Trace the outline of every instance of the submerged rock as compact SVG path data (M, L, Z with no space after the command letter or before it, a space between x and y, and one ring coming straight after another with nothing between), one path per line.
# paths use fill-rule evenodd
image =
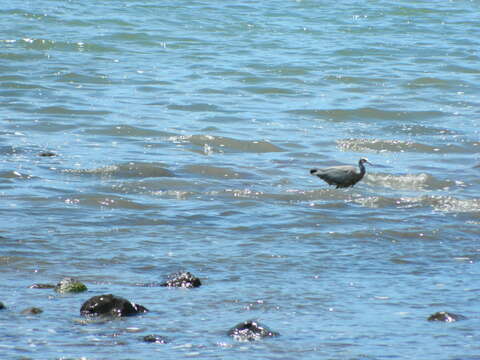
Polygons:
M169 279L165 282L161 284L161 286L172 287L193 288L201 286L201 282L200 279L196 277L189 272L179 272L173 274L169 276Z
M55 291L61 293L75 293L82 292L87 290L87 287L81 282L73 278L67 277L61 280L55 287Z
M5 305L1 302L0 303L0 310L5 309Z
M154 343L158 343L165 344L169 342L167 338L162 336L156 335L148 335L143 337L143 341L145 342Z
M466 317L462 315L446 312L436 312L428 317L427 321L436 321L449 322L453 322L466 319Z
M43 311L42 309L35 307L29 307L31 308L24 309L21 313L21 314L26 315L36 315L42 313Z
M259 340L266 337L270 337L279 336L280 334L269 329L265 326L255 321L250 320L237 324L236 326L229 330L227 334L240 341L250 341Z
M56 285L50 284L37 284L37 283L32 285L28 288L37 289L52 289L56 287Z
M148 312L148 309L141 305L133 303L121 297L115 296L111 294L104 294L106 295L94 296L82 304L80 311L81 315L90 316L113 316L117 317L134 315L142 313Z
M38 155L42 157L52 157L57 156L57 154L51 151L43 151L38 154Z

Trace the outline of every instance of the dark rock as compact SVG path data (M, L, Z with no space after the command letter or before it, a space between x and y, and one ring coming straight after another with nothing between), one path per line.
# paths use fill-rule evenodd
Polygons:
M240 341L249 341L258 340L266 337L270 337L279 336L280 334L276 332L272 331L265 326L255 321L250 320L237 324L236 326L229 330L227 334Z
M36 315L42 313L43 311L42 309L35 307L31 307L22 311L21 314L26 315Z
M1 302L0 303L0 310L5 309L5 305Z
M194 288L197 287L201 286L201 282L199 278L196 277L189 272L181 272L170 275L168 280L166 282L161 284L161 286L172 287Z
M29 288L36 289L52 289L56 287L55 285L51 284L34 284L29 287Z
M145 342L154 343L158 343L165 344L169 342L167 338L162 336L156 335L148 335L143 337L143 341Z
M427 320L430 321L453 322L466 319L466 317L462 315L446 312L438 312L429 316Z
M86 301L81 307L80 311L81 315L90 316L113 316L117 317L134 315L147 312L149 310L140 305L131 302L123 298L115 296L111 294L104 294L106 295L95 296Z
M57 154L53 152L49 151L43 151L38 154L38 155L42 157L52 157L57 156Z
M73 278L67 277L61 280L55 287L55 291L61 293L75 293L82 292L87 290L87 287L81 282Z

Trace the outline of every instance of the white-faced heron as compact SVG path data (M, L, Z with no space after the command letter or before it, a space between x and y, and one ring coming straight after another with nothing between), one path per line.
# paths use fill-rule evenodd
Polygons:
M334 185L338 188L344 188L353 186L363 178L366 172L365 168L364 163L367 163L371 165L366 158L361 158L358 163L360 171L357 171L356 167L352 166L336 166L320 169L314 169L310 170L310 174L315 175L326 182L330 185Z

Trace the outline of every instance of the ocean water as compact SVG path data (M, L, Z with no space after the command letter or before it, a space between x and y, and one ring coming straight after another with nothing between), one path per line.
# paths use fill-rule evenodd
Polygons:
M476 1L242 1L106 1L12 0L0 6L0 300L7 307L0 311L0 358L5 359L380 359L480 359L479 269L480 253L480 3ZM79 314L81 304L90 297L110 292L150 308L149 314L116 320L86 321ZM337 189L308 174L311 168L357 163L360 157L369 157L366 177L352 189ZM252 318L280 333L279 337L252 342L237 342L225 334L233 325ZM159 282L175 271L187 270L201 278L204 285L196 290L138 286L143 283ZM56 283L66 276L76 277L88 286L88 293L60 295L51 290L29 289L33 283ZM468 319L452 323L428 322L427 317L440 310L462 314ZM168 344L152 344L141 341L148 333L168 337ZM39 315L22 315L21 310L34 306L44 309ZM48 151L57 156L39 156Z

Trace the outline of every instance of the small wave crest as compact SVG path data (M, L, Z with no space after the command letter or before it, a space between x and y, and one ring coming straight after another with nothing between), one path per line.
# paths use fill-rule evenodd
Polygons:
M423 135L432 136L451 136L460 135L457 130L439 127L429 125L419 124L408 124L403 123L399 124L392 124L384 127L384 130L389 133L396 134L403 134L411 136L419 136Z
M429 88L450 89L457 89L458 87L467 86L466 82L455 79L456 80L444 79L436 77L421 77L408 81L404 86L410 89L422 88L426 88L431 87Z
M368 184L375 186L381 186L398 190L422 190L431 189L429 190L441 189L445 190L454 185L455 185L455 182L448 180L439 180L432 176L424 173L418 174L413 174L397 175L377 173L368 173L365 179Z
M198 175L203 177L219 179L243 179L254 178L254 175L246 172L239 171L225 167L214 166L204 165L189 165L183 169L188 173Z
M168 139L175 143L183 143L192 145L193 147L192 151L203 153L208 155L214 152L222 153L227 152L237 152L258 153L281 152L284 150L283 149L265 140L250 140L248 141L235 139L221 136L201 135L190 135L186 136L172 136Z
M432 146L408 141L375 139L359 139L352 138L348 139L337 140L337 146L343 151L368 152L374 152L378 153L387 152L422 152L430 153L437 152L441 149Z
M350 139L337 140L337 146L343 151L368 152L382 153L387 152L396 152L401 153L406 152L429 153L461 153L470 152L470 148L479 144L476 142L465 142L460 145L452 143L439 143L438 146L434 145L430 145L409 141L380 139L364 139L350 138Z
M392 198L379 196L363 197L355 199L354 202L362 206L370 208L382 208L393 207L401 209L424 207L430 207L435 211L449 213L463 213L480 212L480 199L461 199L450 196L444 196L438 195L430 196L424 195L426 196L414 197L410 197Z
M295 109L287 111L289 113L302 116L308 116L322 119L330 121L355 121L361 119L371 119L391 121L394 120L417 120L421 119L424 120L438 118L446 115L445 113L438 111L414 111L392 110L387 110L365 107L364 108L348 109Z
M85 175L115 178L138 178L161 177L172 177L175 175L171 171L158 164L152 163L140 163L133 162L125 164L104 166L104 167L89 169L69 169L62 171L65 173L79 175Z
M68 197L62 198L65 204L74 206L81 205L89 207L97 207L115 209L147 210L152 208L150 206L121 197L114 195L105 196L101 196L96 194L78 194L73 197Z
M60 41L52 39L40 38L24 38L20 39L8 40L12 43L17 43L25 48L40 51L50 51L54 50L59 51L82 52L87 52L104 53L115 52L119 51L115 47L102 45L104 44L89 42L90 43L80 42L76 42Z
M441 212L449 212L447 213L456 212L480 212L480 198L470 199L459 199L454 197L448 196L433 196L429 198L429 201L435 210Z

